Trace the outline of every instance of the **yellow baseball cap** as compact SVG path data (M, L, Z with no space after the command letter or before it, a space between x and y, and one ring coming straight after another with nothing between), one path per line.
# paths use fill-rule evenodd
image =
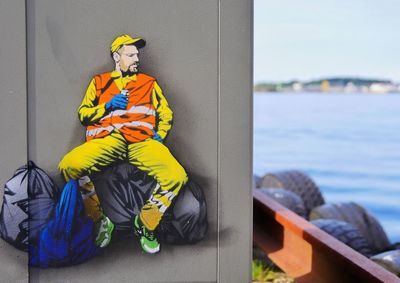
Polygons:
M117 36L119 37L115 38L111 45L110 49L111 53L118 51L123 45L135 45L138 49L144 47L146 43L144 39L140 38L134 38L130 36L125 34L126 35Z

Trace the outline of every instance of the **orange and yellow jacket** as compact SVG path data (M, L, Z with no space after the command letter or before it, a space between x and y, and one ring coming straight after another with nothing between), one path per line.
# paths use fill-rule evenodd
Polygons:
M153 77L140 73L132 76L122 77L119 72L115 71L94 76L88 87L84 98L78 109L79 118L82 124L86 126L86 140L104 137L116 130L120 131L126 140L130 142L139 142L154 136L154 131L164 140L172 126L173 113L168 104L159 85ZM106 111L105 104L122 91L126 89L128 97L128 104L125 110L119 109L111 111Z

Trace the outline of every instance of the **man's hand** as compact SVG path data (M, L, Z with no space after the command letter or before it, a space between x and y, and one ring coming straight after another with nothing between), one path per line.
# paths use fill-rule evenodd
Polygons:
M105 106L106 110L125 109L126 109L128 103L128 99L127 96L121 93L116 95L108 102L107 102Z
M157 134L157 132L153 130L154 135L153 138L155 140L161 143L163 143L163 141L159 134Z

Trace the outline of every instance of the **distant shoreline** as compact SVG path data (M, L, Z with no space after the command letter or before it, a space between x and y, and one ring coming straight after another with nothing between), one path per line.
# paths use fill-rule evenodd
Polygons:
M258 95L269 94L293 95L311 94L324 95L378 95L376 96L383 95L396 95L400 94L400 91L392 92L381 93L365 92L333 92L309 91L258 91L254 90L253 93Z
M255 84L253 88L255 92L267 92L286 93L290 92L297 93L307 92L320 93L370 93L376 94L393 93L400 93L400 85L389 80L342 77L335 77L333 78L325 78L303 82L294 80L294 81L285 82L261 83Z

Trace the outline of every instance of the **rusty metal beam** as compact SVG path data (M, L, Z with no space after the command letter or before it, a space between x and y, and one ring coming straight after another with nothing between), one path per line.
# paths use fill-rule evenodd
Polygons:
M399 278L354 250L334 238L265 195L261 191L253 190L254 222L254 241L268 256L273 262L289 275L295 278L296 282L329 283L343 283L347 282L358 283L380 282L391 283L400 282Z

